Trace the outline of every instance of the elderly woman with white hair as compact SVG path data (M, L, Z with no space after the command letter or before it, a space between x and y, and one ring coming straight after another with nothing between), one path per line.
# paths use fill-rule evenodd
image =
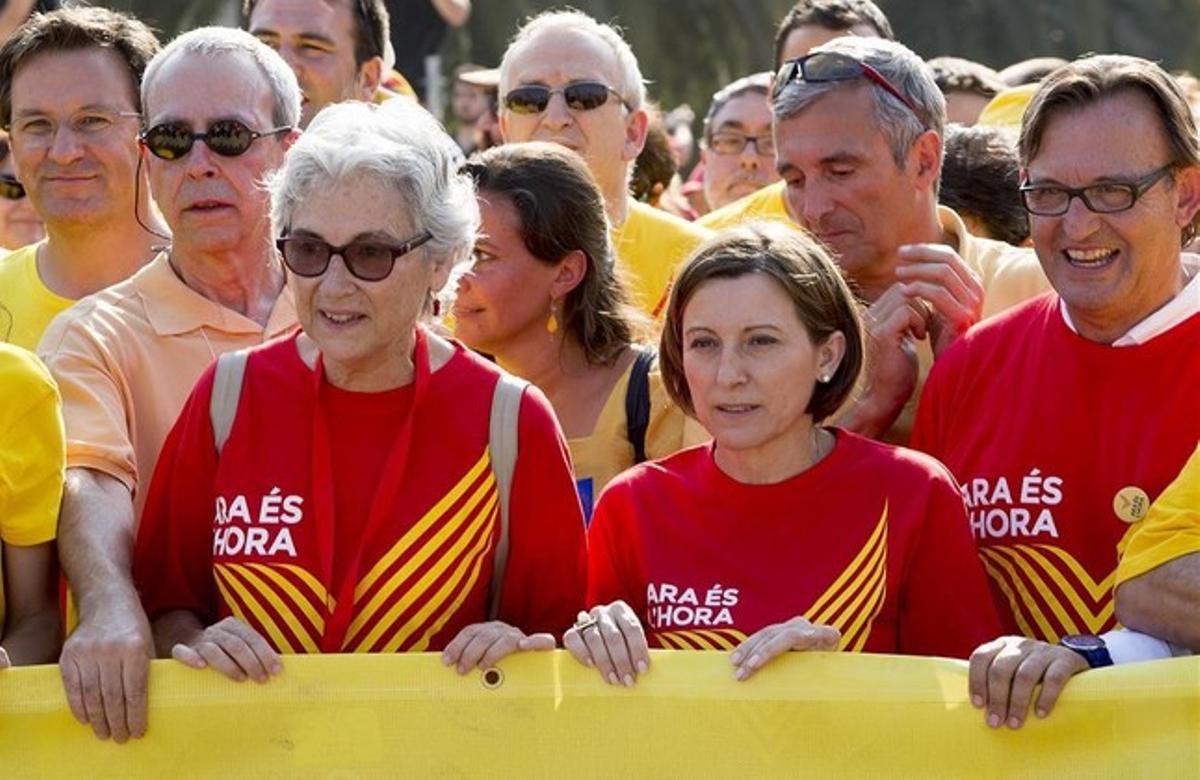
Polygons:
M289 151L283 167L269 183L277 242L295 299L302 331L267 345L222 358L199 382L167 442L150 490L137 545L135 572L160 654L237 679L265 680L281 668L280 653L438 651L461 672L490 666L515 649L549 649L583 603L585 584L583 525L565 443L546 398L455 343L441 339L419 322L456 265L470 255L479 221L472 182L459 168L458 149L437 123L419 108L397 101L381 106L350 102L325 109Z

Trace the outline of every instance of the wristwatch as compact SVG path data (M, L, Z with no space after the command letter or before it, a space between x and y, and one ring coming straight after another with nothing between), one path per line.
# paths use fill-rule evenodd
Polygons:
M1104 640L1098 636L1085 634L1066 635L1060 639L1060 644L1082 656L1090 668L1099 668L1113 665L1113 661Z

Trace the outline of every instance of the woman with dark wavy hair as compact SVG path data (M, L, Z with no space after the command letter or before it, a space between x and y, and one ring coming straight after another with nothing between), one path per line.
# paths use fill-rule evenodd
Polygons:
M602 194L581 158L556 144L531 143L495 147L471 159L465 169L475 179L483 226L470 269L459 281L454 312L455 335L471 347L494 356L503 368L536 384L549 399L568 438L580 496L587 517L602 488L621 471L641 461L674 453L684 444L684 417L664 391L653 348L646 346L648 322L631 304L614 259Z

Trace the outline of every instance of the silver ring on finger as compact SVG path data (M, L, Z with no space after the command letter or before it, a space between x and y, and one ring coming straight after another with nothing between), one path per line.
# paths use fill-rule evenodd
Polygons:
M588 614L585 620L584 618L579 619L574 623L573 628L581 635L589 628L597 627L599 621L597 617Z

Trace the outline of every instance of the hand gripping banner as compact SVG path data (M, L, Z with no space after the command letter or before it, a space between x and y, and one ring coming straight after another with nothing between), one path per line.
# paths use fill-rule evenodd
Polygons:
M725 653L655 651L650 672L631 690L606 685L562 652L523 654L502 661L502 673L457 675L431 654L285 657L285 672L267 685L231 682L210 671L193 671L173 661L154 661L151 677L149 730L145 738L120 746L98 740L70 717L55 666L0 670L0 773L7 777L158 777L562 777L887 777L974 776L1200 777L1200 658L1185 658L1090 671L1072 680L1049 719L1032 719L1019 731L989 729L967 699L965 664L957 661L846 654L793 654L770 665L746 682L736 682Z

